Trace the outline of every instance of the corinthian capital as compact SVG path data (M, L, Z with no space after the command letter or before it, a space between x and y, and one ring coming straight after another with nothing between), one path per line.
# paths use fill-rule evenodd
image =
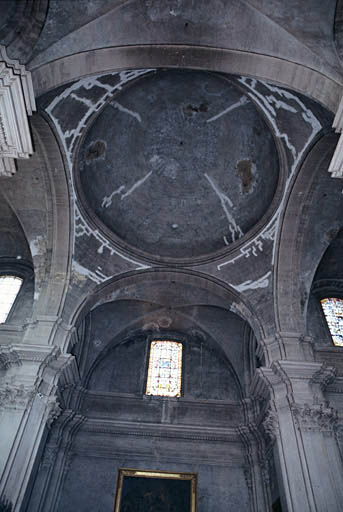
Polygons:
M318 431L332 434L337 424L338 415L336 410L331 407L329 407L325 404L315 405L310 406L307 404L303 405L293 404L292 410L298 429L309 432L314 432Z
M14 385L7 383L0 388L0 408L7 408L14 409L25 408L33 397L35 392L34 387L26 387L23 385Z

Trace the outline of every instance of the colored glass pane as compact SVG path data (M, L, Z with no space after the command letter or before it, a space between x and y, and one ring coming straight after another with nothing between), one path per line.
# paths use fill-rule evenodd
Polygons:
M329 329L335 346L343 346L343 299L335 298L326 298L321 300L321 304L324 312Z
M21 278L15 276L7 275L2 275L0 278L0 323L4 323L6 320L15 300L23 281Z
M176 397L181 395L181 383L182 361L182 345L180 342L156 340L151 342L146 394L151 395Z

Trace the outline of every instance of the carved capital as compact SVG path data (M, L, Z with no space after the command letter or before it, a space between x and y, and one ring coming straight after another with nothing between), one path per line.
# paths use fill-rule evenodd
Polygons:
M329 385L333 382L337 374L337 370L334 368L323 365L318 371L314 373L310 381L314 384L319 384L322 389L326 388Z
M293 415L298 429L308 432L319 432L332 434L334 432L338 417L337 411L331 407L329 407L325 404L315 405L309 406L308 404L302 405L293 404L292 409Z
M0 408L15 409L25 408L33 398L36 390L32 387L25 387L23 384L19 385L14 385L7 383L0 388Z

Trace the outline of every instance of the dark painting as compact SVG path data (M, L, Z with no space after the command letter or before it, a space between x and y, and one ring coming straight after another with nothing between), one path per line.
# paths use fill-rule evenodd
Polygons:
M196 508L195 500L196 484L196 475L187 473L149 472L119 469L117 494L115 512L195 512Z

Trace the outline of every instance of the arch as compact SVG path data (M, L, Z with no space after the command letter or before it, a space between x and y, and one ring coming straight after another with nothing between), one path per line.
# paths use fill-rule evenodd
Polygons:
M203 304L217 306L235 313L248 322L258 340L264 337L264 327L249 301L226 283L211 276L193 270L162 267L130 272L116 276L97 286L91 294L84 295L75 307L69 322L73 326L79 325L90 310L101 304L117 300L134 298L140 300L144 299L150 302L160 303L161 297L161 290L170 288L170 284L180 283L187 290L195 291L196 300L191 303L197 305ZM72 333L71 331L65 342L64 349L68 346ZM159 296L155 295L159 291Z
M328 298L343 298L343 267L342 263L343 249L343 229L341 229L329 245L320 261L313 279L306 318L307 320L307 328L315 343L321 345L332 346L332 338L326 321L321 303L322 300Z
M128 331L127 328L116 334L112 341L104 347L104 348L95 359L82 380L85 388L89 386L92 377L101 363L117 348L121 345L128 343L136 336L146 336L151 340L166 337L166 339L172 339L176 341L180 341L187 345L192 338L194 343L194 336L188 333L184 333L176 331L163 331L158 334L150 332L144 332L141 328L137 328L137 321L136 324L136 329ZM213 338L210 333L203 329L205 335L209 343L216 348L216 357L221 357L227 366L236 387L236 392L240 399L244 399L244 383L242 383L232 363L220 344ZM182 357L186 357L185 353ZM145 367L143 371L147 371Z
M289 88L311 97L332 112L336 112L342 93L342 84L327 76L311 68L283 59L267 55L238 50L200 46L167 44L169 45L137 45L102 48L77 53L60 58L32 69L32 77L36 96L40 96L46 92L62 85L90 75L123 70L163 67L168 68L182 68L206 70L247 76L263 80Z
M327 171L333 153L337 142L337 136L332 133L328 133L318 140L307 156L290 190L283 215L280 221L280 227L277 246L274 287L276 319L277 330L288 332L305 333L306 327L306 313L310 289L315 271L322 256L331 240L336 234L342 221L342 215L341 190L336 180L331 179ZM312 219L318 220L315 224ZM325 201L326 196L330 199Z
M35 148L35 152L29 160L18 160L18 171L15 176L7 180L2 192L18 219L29 243L32 255L35 278L35 294L34 315L48 315L52 324L61 313L69 279L71 260L70 240L72 235L71 225L70 200L69 184L61 151L53 131L47 121L40 114L32 116L31 124ZM25 190L25 194L18 193L18 183L20 179L20 190ZM36 208L31 208L34 203Z

